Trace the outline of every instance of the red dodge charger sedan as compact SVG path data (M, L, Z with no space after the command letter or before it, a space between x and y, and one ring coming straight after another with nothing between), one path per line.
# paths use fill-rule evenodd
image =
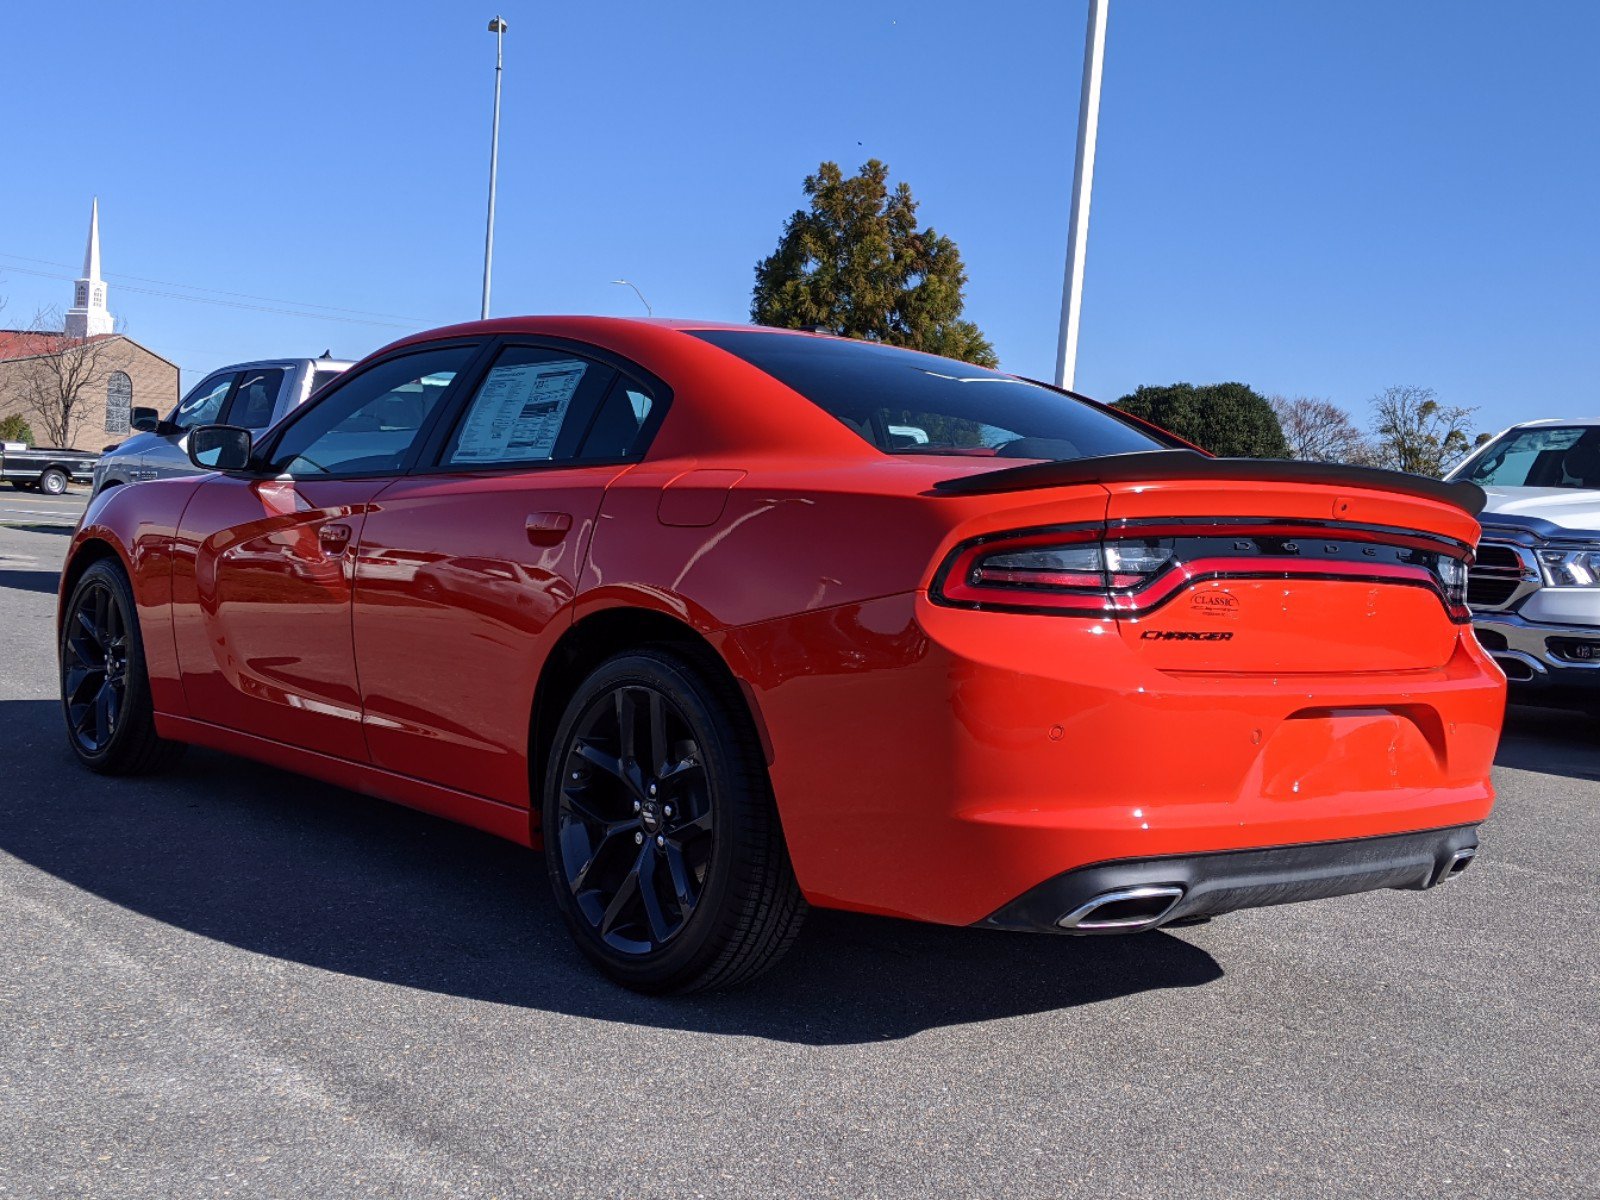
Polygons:
M192 743L244 755L451 818L543 850L551 888L580 948L617 981L650 992L731 986L781 956L810 904L987 928L1085 933L1135 932L1239 909L1381 888L1428 889L1466 867L1493 799L1488 775L1502 717L1504 680L1473 639L1463 593L1482 495L1474 486L1319 464L1214 459L1134 418L1039 383L903 349L800 332L686 322L560 317L491 320L417 335L378 351L264 435L219 425L191 430L189 454L213 473L115 488L94 498L71 545L58 605L62 698L70 746L92 771L155 771Z

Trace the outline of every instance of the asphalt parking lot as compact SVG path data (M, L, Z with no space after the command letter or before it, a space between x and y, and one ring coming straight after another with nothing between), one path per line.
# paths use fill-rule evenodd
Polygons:
M815 912L796 951L760 985L733 995L662 1001L634 997L597 978L568 945L532 854L468 830L217 754L193 752L170 777L104 781L75 767L58 728L51 628L56 573L83 493L61 498L0 494L0 1196L641 1196L1592 1197L1600 1195L1600 746L1600 723L1554 711L1514 708L1496 774L1501 799L1470 872L1429 894L1383 893L1232 915L1209 925L1112 940L1031 938Z

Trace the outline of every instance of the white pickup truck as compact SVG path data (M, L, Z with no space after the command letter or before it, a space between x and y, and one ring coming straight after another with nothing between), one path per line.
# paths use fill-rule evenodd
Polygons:
M1530 421L1509 428L1454 468L1446 479L1476 483L1486 492L1487 504L1480 518L1484 530L1469 578L1468 600L1479 641L1505 671L1515 696L1600 709L1600 419Z

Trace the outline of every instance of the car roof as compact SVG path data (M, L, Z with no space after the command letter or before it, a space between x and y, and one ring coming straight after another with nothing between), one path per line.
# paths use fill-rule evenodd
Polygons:
M1509 427L1510 430L1554 426L1600 426L1600 417L1585 417L1583 418L1551 418L1539 419L1517 423Z
M263 360L254 360L222 365L205 374L206 377L219 373L250 369L299 365L310 365L318 369L336 369L343 370L353 366L356 360L301 357L289 357Z

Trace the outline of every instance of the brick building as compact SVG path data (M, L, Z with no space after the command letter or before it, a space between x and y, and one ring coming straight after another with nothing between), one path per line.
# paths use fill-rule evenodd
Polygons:
M47 419L38 412L35 398L41 391L54 398L69 390L75 398L67 441L73 448L95 450L128 436L130 408L138 406L155 408L165 414L178 400L179 367L125 335L114 333L114 323L106 304L106 287L101 278L97 202L92 211L83 275L74 285L74 305L66 312L63 331L0 330L0 418L19 413L28 422L41 445L53 441Z

